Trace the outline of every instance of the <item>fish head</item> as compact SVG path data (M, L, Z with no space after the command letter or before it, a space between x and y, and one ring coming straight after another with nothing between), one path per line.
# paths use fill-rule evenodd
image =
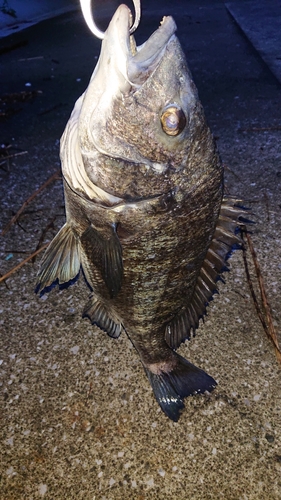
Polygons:
M186 63L185 57L175 33L176 25L172 17L164 17L158 29L138 48L129 30L131 23L131 14L128 6L120 5L113 17L106 32L102 45L100 57L84 96L79 118L79 141L86 172L91 181L112 194L124 198L139 198L155 195L171 188L176 181L174 177L185 171L196 180L200 172L190 172L194 168L190 158L194 155L207 128L202 107L198 98L198 93Z

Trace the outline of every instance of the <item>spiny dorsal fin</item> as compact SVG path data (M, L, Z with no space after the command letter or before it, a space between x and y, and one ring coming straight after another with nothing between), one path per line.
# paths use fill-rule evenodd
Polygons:
M36 294L40 291L40 295L42 295L51 288L52 284L56 281L59 285L63 285L73 280L78 276L80 269L80 251L79 242L68 223L66 223L60 230L48 247L42 259L41 266L38 276L36 288Z
M82 316L87 317L91 320L92 324L96 324L100 328L108 333L108 335L114 338L118 338L123 329L122 323L118 317L111 308L107 307L104 302L101 302L93 293L90 297L90 299L84 308Z
M191 330L195 331L198 327L199 321L206 313L206 307L216 291L216 284L222 272L227 269L226 265L226 261L230 255L232 250L235 245L241 246L241 239L236 233L237 227L246 221L243 216L247 210L240 205L241 201L233 198L225 198L222 203L220 213L213 238L208 249L198 277L190 303L182 310L178 314L166 327L165 340L171 348L177 349L181 343L190 338L191 334Z
M82 246L88 258L100 271L111 297L115 297L120 290L122 284L123 272L122 247L114 227L112 228L112 232L109 238L104 237L101 231L96 230L93 226L89 226L81 236L81 240Z

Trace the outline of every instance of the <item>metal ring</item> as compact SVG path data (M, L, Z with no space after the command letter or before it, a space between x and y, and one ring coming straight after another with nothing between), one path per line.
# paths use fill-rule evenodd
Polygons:
M83 15L87 25L93 34L98 38L102 40L105 36L105 32L102 32L96 25L92 13L91 0L80 0L80 4ZM134 7L135 11L135 19L133 24L130 30L130 35L136 30L139 25L141 14L141 9L140 0L133 0Z

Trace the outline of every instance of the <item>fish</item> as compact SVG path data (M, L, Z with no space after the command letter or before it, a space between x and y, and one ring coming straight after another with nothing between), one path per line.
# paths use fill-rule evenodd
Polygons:
M206 120L201 102L176 33L176 24L171 16L164 17L159 27L141 46L137 46L134 37L130 34L131 14L127 5L120 5L113 16L103 38L100 55L86 91L76 102L60 142L60 154L64 187L66 222L49 245L43 257L37 280L36 291L43 295L55 285L63 288L77 280L81 270L90 289L90 295L82 314L113 339L125 333L137 351L157 401L166 416L177 422L184 407L184 398L196 394L210 393L217 384L214 378L176 352L179 346L194 335L214 294L233 248L242 246L238 230L243 221L244 210L241 200L224 196L224 172L217 146Z

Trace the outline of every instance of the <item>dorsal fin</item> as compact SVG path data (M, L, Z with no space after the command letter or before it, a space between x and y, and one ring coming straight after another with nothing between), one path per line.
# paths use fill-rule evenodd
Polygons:
M206 307L216 291L217 293L216 285L221 273L227 269L226 262L233 249L236 245L241 246L241 239L236 233L237 229L245 220L243 216L247 210L240 205L241 201L233 198L225 198L222 203L220 213L213 237L208 249L199 274L190 303L178 313L178 315L167 325L165 333L165 340L171 348L177 349L181 343L190 338L191 334L191 330L195 332L199 324L199 319L203 317L206 313Z

